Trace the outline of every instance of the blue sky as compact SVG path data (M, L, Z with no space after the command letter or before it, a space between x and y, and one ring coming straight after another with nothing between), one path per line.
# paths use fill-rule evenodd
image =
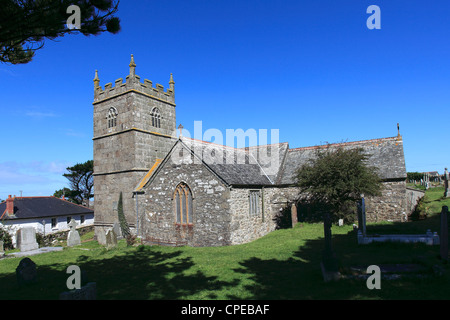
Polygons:
M450 1L350 0L271 1L200 0L138 1L122 0L119 9L122 31L117 35L105 34L98 36L69 35L54 41L47 41L31 63L24 65L0 65L1 150L0 155L0 199L5 199L8 194L28 196L51 195L57 189L67 186L67 180L62 175L67 167L93 158L92 126L93 74L98 69L101 86L127 76L131 53L135 58L137 75L167 87L172 72L175 82L178 123L193 133L194 121L202 121L203 131L213 127L223 132L227 129L279 129L279 142L289 142L291 148L334 142L361 140L396 136L398 122L403 137L407 171L443 171L450 161L448 125L450 97ZM381 10L381 30L369 30L366 25L368 5L378 5Z

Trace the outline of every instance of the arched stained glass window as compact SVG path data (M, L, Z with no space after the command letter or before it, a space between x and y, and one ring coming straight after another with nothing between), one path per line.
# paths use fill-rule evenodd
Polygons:
M184 225L193 223L193 200L192 193L189 187L184 183L180 183L177 187L174 193L174 209L176 217L176 223Z

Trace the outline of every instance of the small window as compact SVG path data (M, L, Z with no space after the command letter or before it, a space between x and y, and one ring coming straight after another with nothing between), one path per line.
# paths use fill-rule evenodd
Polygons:
M69 224L71 220L71 217L67 217L67 224Z
M259 203L260 191L258 190L250 190L249 197L249 211L250 215L258 215L259 211Z
M189 187L184 183L180 183L177 187L174 194L174 209L176 217L176 223L184 225L193 223L193 208L192 193Z
M86 216L82 215L80 217L80 224L83 224L85 221L85 217Z
M52 218L51 221L51 226L52 228L56 228L57 224L57 219L56 218Z
M162 127L161 126L161 116L158 108L154 107L156 108L153 108L151 115L152 122L152 126L158 128Z
M116 109L113 107L111 107L108 112L107 120L108 122L108 128L111 128L116 126L117 124L117 117L118 113Z

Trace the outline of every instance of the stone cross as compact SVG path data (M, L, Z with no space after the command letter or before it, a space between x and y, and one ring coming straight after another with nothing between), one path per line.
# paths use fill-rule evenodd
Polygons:
M72 218L70 222L68 225L70 229L67 239L67 246L73 246L78 245L81 243L80 236L77 230L76 229L77 224L75 220L73 219Z
M72 231L76 230L76 226L78 225L74 219L72 218L68 225L68 226L70 229L70 231Z

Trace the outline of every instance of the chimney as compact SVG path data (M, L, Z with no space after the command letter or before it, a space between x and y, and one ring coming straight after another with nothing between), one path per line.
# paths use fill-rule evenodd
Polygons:
M6 200L6 213L9 215L13 215L14 213L14 198L10 197L12 196L10 194Z

